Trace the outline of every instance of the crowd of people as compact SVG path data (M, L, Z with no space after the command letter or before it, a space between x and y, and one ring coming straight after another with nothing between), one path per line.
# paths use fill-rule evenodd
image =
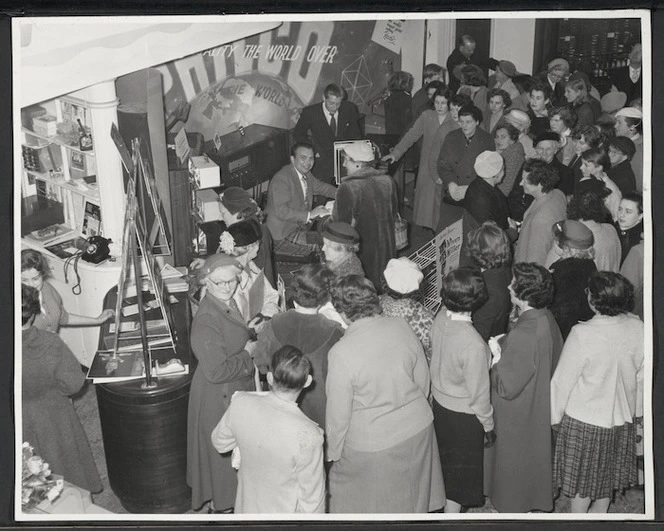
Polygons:
M412 74L395 72L386 128L400 136L391 152L380 154L367 143L348 144L343 151L344 177L334 186L332 142L360 139L357 111L335 84L325 88L324 101L303 109L288 163L270 182L265 213L242 188L227 188L218 202L225 224L211 255L191 263L197 277L191 345L197 364L192 380L188 415L187 480L192 489L192 509L221 513L395 513L458 512L490 503L500 513L551 512L559 495L571 498L571 512L607 512L613 494L643 483L639 472L644 360L643 294L643 155L640 86L641 48L633 45L628 76L617 75L613 89L600 98L584 72L570 72L568 60L555 57L541 75L523 76L511 61L477 58L473 37L463 35L445 67L427 64L423 89L411 97ZM412 149L419 149L412 222L436 234L460 208L473 227L465 233L464 264L441 278L440 307L436 313L423 305L420 289L424 276L416 262L397 256L395 230L400 208L396 181L385 163L396 163ZM35 293L24 290L24 360L43 350ZM284 301L279 301L273 257L275 252L321 257L293 272ZM44 265L26 255L21 280L43 291ZM76 320L64 313L42 310L54 327Z

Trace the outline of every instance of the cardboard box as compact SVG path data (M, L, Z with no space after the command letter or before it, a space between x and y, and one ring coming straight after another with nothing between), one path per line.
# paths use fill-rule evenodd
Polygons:
M54 136L57 132L57 124L56 117L51 115L45 115L33 118L33 131L38 134L44 136Z
M189 171L193 178L198 189L212 188L220 186L220 167L206 155L201 156L194 156L189 158Z
M204 222L216 221L222 219L219 207L219 197L215 191L210 189L196 191L196 206L199 215Z

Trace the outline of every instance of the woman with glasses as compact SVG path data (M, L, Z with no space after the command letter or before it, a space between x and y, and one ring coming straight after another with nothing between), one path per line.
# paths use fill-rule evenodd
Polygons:
M187 482L192 488L192 507L195 511L210 501L209 512L227 512L232 509L235 499L237 482L235 470L231 467L231 455L220 455L211 443L211 434L226 410L235 391L251 391L255 389L253 377L254 367L252 356L255 346L251 332L233 299L240 280L241 265L235 258L220 253L209 256L198 272L200 282L205 288L205 293L192 323L190 337L192 351L198 363L192 379L188 411L187 450Z

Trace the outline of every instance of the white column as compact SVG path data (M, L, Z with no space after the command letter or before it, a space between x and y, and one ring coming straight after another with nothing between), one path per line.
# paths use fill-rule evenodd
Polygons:
M428 32L427 37L425 55L425 64L435 63L445 67L447 59L455 48L456 34L456 19L434 19L427 21ZM449 82L449 77L452 73L448 73L447 82Z
M126 199L123 180L122 163L119 153L111 137L111 126L114 122L117 127L117 109L119 101L116 94L115 80L110 80L88 87L80 92L88 104L91 111L93 138L97 170L97 180L102 206L103 235L112 239L114 243L121 244Z

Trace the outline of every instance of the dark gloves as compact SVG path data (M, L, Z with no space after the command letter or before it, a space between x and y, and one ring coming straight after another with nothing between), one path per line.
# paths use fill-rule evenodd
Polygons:
M496 435L495 430L492 430L488 432L485 432L485 439L484 448L489 448L493 446L495 442L496 438Z

